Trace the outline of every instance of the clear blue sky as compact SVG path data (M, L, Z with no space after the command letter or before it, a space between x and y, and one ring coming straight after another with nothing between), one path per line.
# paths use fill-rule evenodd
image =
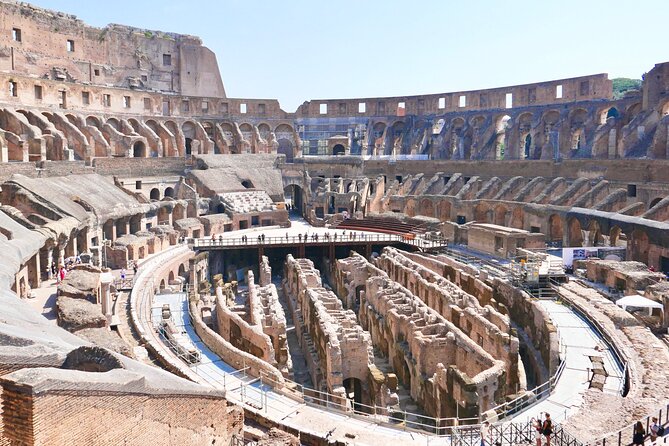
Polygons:
M433 0L373 0L115 0L110 2L95 0L33 0L34 5L74 14L91 25L101 27L109 23L118 23L150 29L197 35L216 54L228 97L277 98L285 111L292 111L306 99L369 97L435 93L510 85L606 72L612 77L640 77L657 63L669 60L667 37L668 0L627 1L615 0L506 0Z

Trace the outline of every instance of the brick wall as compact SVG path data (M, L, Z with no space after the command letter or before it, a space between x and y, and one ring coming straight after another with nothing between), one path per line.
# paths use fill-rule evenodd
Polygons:
M240 435L243 425L243 413L241 409L226 402L218 397L179 395L155 395L92 391L47 392L34 394L30 387L4 383L3 416L5 425L13 427L5 432L10 444L33 445L42 444L75 445L139 445L162 444L196 445L209 444L229 444L233 435Z

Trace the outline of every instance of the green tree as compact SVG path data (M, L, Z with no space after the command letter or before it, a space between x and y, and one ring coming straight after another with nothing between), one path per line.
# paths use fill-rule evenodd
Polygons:
M642 83L642 79L620 78L612 79L613 87L613 98L618 99L622 98L627 91L640 90Z

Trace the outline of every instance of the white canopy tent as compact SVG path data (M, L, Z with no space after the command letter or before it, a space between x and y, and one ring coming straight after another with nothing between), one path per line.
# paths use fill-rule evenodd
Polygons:
M640 308L647 308L649 316L652 315L652 310L658 307L663 315L664 305L638 294L634 295L626 296L616 301L616 304L625 310L629 307Z

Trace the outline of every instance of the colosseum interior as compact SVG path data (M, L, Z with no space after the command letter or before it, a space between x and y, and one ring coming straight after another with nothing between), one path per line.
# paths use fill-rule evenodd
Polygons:
M8 0L0 0L0 361L0 445L203 445L346 445L381 444L479 445L488 428L487 444L532 444L532 418L553 417L553 445L627 445L639 420L648 433L654 417L669 424L669 62L650 67L639 87L614 100L612 79L601 74L490 89L397 97L309 100L292 113L282 110L277 100L227 97L215 56L198 37L115 25L95 29L74 16Z

